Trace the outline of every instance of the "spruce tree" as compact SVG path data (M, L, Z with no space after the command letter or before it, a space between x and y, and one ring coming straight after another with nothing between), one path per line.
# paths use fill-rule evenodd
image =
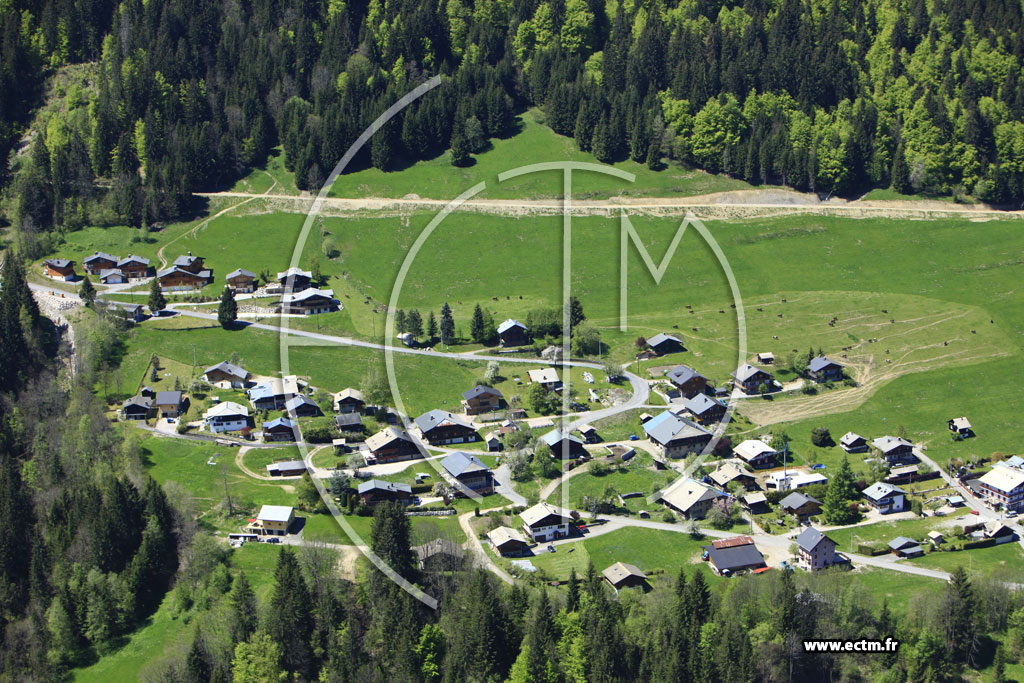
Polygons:
M417 338L423 335L423 327L422 318L417 309L411 309L406 316L406 321L407 331L415 337Z
M579 607L580 591L579 580L574 566L570 572L568 584L566 604L566 609L571 612L575 612Z
M457 124L452 132L449 151L451 165L458 167L464 167L470 165L471 160L470 153L470 145L463 132L461 124Z
M432 341L437 337L438 331L438 323L433 310L429 311L426 329L426 333L429 340Z
M235 644L248 640L256 630L258 615L255 595L244 571L234 580L229 597L229 602L231 610L231 621L230 625L232 640Z
M471 339L476 343L482 343L485 335L485 318L481 307L478 303L474 309L470 329Z
M402 334L408 331L407 319L404 310L398 309L395 313L394 320L395 328L397 334Z
M154 277L151 281L149 294L148 305L152 315L157 316L166 306L166 300L163 294L158 278Z
M233 293L229 287L225 286L221 298L218 308L218 322L223 329L230 329L234 324L237 319L237 305Z
M910 194L912 190L909 175L909 170L905 156L905 145L902 138L898 144L894 154L891 173L892 185L894 190L902 194Z
M85 275L81 286L79 290L79 298L84 302L86 306L91 306L94 302L96 298L96 291L88 275Z
M454 339L454 319L449 305L446 301L441 308L441 312L439 330L441 343L446 346L450 345Z
M566 305L568 309L570 329L570 334L574 331L576 327L586 319L581 303L575 296L571 296L569 301Z
M281 663L287 671L296 672L308 677L312 658L310 643L313 627L309 593L294 551L285 545L280 551L275 572L275 584L271 595L269 615L267 622L269 634L273 640L281 646Z
M854 484L854 476L845 454L842 463L828 483L826 494L822 506L822 513L826 521L830 524L843 524L851 522L854 514L850 509L850 503L856 496L856 490Z

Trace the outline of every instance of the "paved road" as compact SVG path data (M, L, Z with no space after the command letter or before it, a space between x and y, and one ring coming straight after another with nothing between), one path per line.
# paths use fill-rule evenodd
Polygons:
M510 470L506 464L500 464L493 472L494 479L496 484L495 491L509 500L514 505L525 506L529 503L526 498L514 490L511 478L511 474Z

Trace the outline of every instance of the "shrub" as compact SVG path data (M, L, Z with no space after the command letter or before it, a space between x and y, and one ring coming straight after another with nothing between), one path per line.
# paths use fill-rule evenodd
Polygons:
M827 427L822 426L814 427L811 433L811 441L814 446L825 448L834 446L835 443L831 436L830 431Z
M674 513L670 510L666 510L662 517L662 522L671 524L676 522L676 517Z

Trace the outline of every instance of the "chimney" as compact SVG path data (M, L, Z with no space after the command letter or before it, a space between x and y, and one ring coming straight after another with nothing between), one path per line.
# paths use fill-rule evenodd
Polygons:
M187 256L192 257L192 253L189 249L188 254L189 255Z

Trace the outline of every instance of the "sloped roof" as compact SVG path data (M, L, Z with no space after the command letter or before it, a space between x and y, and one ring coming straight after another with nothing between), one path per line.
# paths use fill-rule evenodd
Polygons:
M73 263L73 262L67 259L61 258L54 258L50 259L47 259L43 262L58 268L63 268L67 267Z
M437 427L444 424L452 424L470 429L474 429L472 424L450 412L434 409L416 418L415 421L416 426L425 434Z
M706 435L710 435L710 432L691 421L676 415L667 410L643 424L644 430L651 439L663 445L677 439Z
M176 258L173 263L174 266L186 267L198 261L202 261L204 259L202 257L194 256L190 254L185 255L181 255Z
M647 339L647 341L649 346L654 347L666 342L674 342L678 344L682 344L682 341L678 338L674 336L663 333L659 333Z
M682 384L695 377L702 377L696 370L686 365L678 365L664 374L672 383Z
M360 483L356 491L361 494L374 490L383 490L395 492L403 492L411 494L411 486L405 483L391 482L376 479L373 479Z
M742 442L734 448L734 453L739 457L745 461L749 461L766 454L773 455L778 452L762 441L755 439L751 439Z
M581 445L584 443L579 438L571 434L563 433L561 430L555 429L543 435L541 439L545 444L552 448L557 444L566 439L573 443Z
M732 462L727 462L720 465L717 469L710 473L709 477L718 485L723 487L738 478L743 477L751 477L752 475L748 472Z
M559 381L558 372L553 368L544 368L542 369L529 370L527 374L531 382L543 384L557 382Z
M695 415L700 415L715 407L726 407L725 403L717 399L710 397L700 392L693 397L686 400L684 404L685 408Z
M309 271L305 271L297 267L291 267L285 271L277 273L277 279L280 281L286 278L296 276L303 277L311 279L313 274Z
M963 417L958 417L951 420L953 427L959 430L968 430L972 429L972 425L966 416L961 416Z
M471 389L464 392L462 395L463 399L469 400L482 395L491 395L496 396L501 399L504 395L498 390L492 387L478 384Z
M1009 492L1024 484L1024 471L1019 470L1011 467L995 467L978 480L988 486L1004 492Z
M84 258L82 263L89 263L95 260L105 259L116 263L119 261L119 257L103 252L98 251L93 254Z
M724 497L727 495L692 479L683 477L678 480L661 494L660 499L685 513L698 503L702 501Z
M464 474L468 473L484 471L490 471L488 467L475 456L464 452L459 451L449 455L442 459L440 464L448 473L454 477L458 477Z
M887 436L873 439L872 446L883 453L887 453L900 447L913 446L911 442L901 437Z
M332 299L333 301L333 290L327 289L308 288L300 292L296 292L286 293L282 295L282 303L292 303L301 302L309 299L318 297Z
M621 562L616 562L602 571L602 575L611 583L615 585L630 577L638 578L642 580L646 580L646 574L634 565Z
M249 416L248 408L240 404L229 401L218 403L218 404L208 410L204 414L204 419L208 419L214 417L236 415Z
M155 405L179 405L183 398L183 392L175 390L176 391L164 391L158 392L154 401Z
M150 398L141 396L134 396L129 398L122 403L122 410L132 406L138 406L148 410L151 406L152 402Z
M263 430L270 429L277 427L285 427L293 430L296 424L286 417L278 417L263 424Z
M226 275L225 279L228 280L241 276L247 277L255 279L257 276L256 274L241 268L239 268L232 271Z
M920 545L915 540L905 536L899 536L888 543L888 547L895 550L906 549L912 549L910 548Z
M126 265L130 263L139 263L147 267L150 263L150 259L129 253L129 255L117 261L118 268L119 267Z
M289 399L285 404L285 410L291 412L296 410L302 406L307 406L314 407L319 411L319 405L309 397L305 395L299 394Z
M562 509L544 502L541 502L523 511L520 515L526 525L532 527L549 516L557 516L564 519L567 524L571 519L568 513Z
M740 382L745 382L759 373L763 373L769 376L772 376L766 371L749 364L745 364L731 375Z
M406 431L393 426L389 426L366 439L366 446L372 451L380 449L389 443L397 439L413 443L413 441Z
M905 491L898 487L885 482L879 481L864 489L863 495L871 500L878 501L892 494L905 494Z
M497 333L501 334L515 327L522 328L524 331L528 329L525 325L516 320L510 318L501 323L497 328Z
M238 378L244 380L248 378L249 372L243 368L226 361L223 361L215 365L207 368L204 372L204 375L217 370Z
M764 564L764 558L762 554L753 543L749 543L721 548L713 546L706 546L709 559L720 572L727 570L732 571Z
M813 527L809 527L795 538L795 541L802 550L810 552L823 540L829 537Z
M365 402L362 392L357 389L351 388L345 388L334 395L335 402L351 398L361 402Z
M820 371L830 366L834 366L843 367L842 364L823 356L818 355L809 362L807 367L809 371L816 372Z
M293 507L289 506L271 505L262 505L261 509L256 518L261 521L288 522L293 513Z
M862 436L853 432L848 432L842 436L840 440L840 444L845 445L849 445L859 440L865 440Z
M801 492L796 491L791 493L781 500L779 504L782 508L794 510L798 509L809 502L820 505L822 503L816 499Z
M518 530L505 526L501 526L487 533L489 541L496 546L502 546L509 542L528 543L526 539Z

